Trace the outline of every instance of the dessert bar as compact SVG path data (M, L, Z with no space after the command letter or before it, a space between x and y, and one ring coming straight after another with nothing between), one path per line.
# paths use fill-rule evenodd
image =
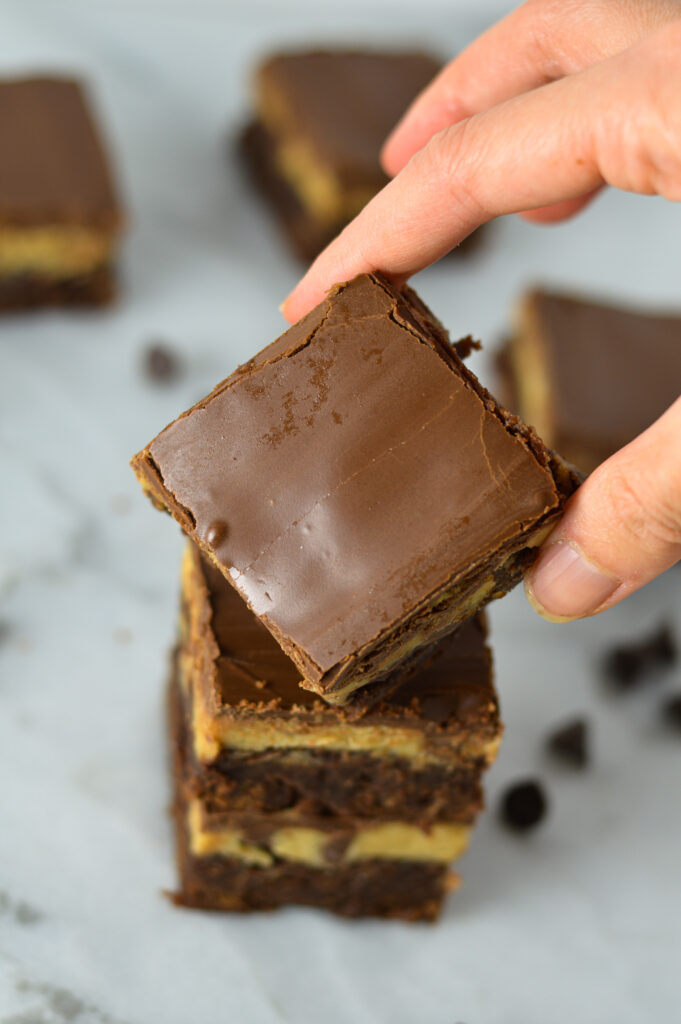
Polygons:
M113 263L123 219L105 150L84 89L78 81L65 78L39 77L0 81L0 311L51 305L98 305L108 302L114 295Z
M650 315L545 290L535 290L525 295L519 306L515 331L500 355L499 364L510 406L537 429L543 439L585 472L589 472L649 426L678 397L681 378L681 316Z
M276 215L295 253L309 263L389 180L380 166L380 152L383 142L414 99L440 70L440 62L423 53L360 52L339 50L282 53L271 57L260 66L254 79L255 118L241 136L240 147L250 177ZM454 251L468 250L477 232Z
M237 590L297 666L304 686L341 705L357 690L418 663L433 643L447 636L488 601L507 592L521 577L579 481L576 476L532 431L498 405L451 348L443 328L409 288L399 289L376 273L336 287L320 305L176 420L132 460L134 468L151 501L170 512Z
M180 887L175 900L184 905L227 910L267 909L290 903L306 903L350 916L371 915L431 919L437 915L445 893L458 882L449 865L465 850L473 822L482 805L481 774L494 757L502 734L483 619L472 620L453 638L446 639L424 670L399 684L391 695L357 717L300 688L295 667L221 574L190 545L183 561L180 641L175 655L169 697Z

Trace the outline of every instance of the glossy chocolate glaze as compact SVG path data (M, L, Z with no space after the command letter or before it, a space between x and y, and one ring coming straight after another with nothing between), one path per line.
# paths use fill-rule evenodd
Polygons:
M276 707L282 715L302 707L334 720L340 712L326 705L318 696L300 686L300 673L269 632L225 580L221 573L194 549L195 565L206 583L206 595L210 608L210 627L220 653L215 662L221 703L232 708L244 702L256 710L260 706ZM429 663L403 682L394 692L370 709L371 720L401 721L406 714L412 722L420 719L443 726L454 719L457 727L471 727L483 721L498 721L498 707L492 680L491 654L485 640L486 628L483 616L477 616L464 624L456 635L441 642Z
M336 287L319 306L167 428L132 463L154 501L168 509L214 561L304 671L306 685L325 691L325 678L352 669L359 678L363 660L388 638L409 633L413 623L462 581L483 580L511 552L521 551L557 514L577 482L564 470L530 430L497 406L448 345L443 328L410 289L397 289L376 273ZM226 526L223 542L211 545L207 533L217 518Z
M119 226L121 216L107 159L82 86L75 80L53 77L0 80L0 225L84 224L109 229Z

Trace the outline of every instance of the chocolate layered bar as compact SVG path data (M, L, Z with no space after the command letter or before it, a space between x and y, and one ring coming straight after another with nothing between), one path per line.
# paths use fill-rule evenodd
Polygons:
M180 884L177 902L193 906L238 910L263 909L290 903L307 903L345 914L433 918L445 893L456 881L449 865L464 851L473 822L482 805L481 774L494 758L502 731L483 619L475 618L433 652L430 664L361 716L331 706L299 686L300 677L294 665L221 574L191 544L183 561L180 643L175 656L170 701Z
M500 354L499 365L511 406L528 422L534 426L548 445L555 447L583 471L589 472L649 426L679 395L681 376L681 316L652 315L590 301L579 297L538 289L525 294L518 308L514 333Z
M380 166L380 150L386 138L413 100L441 69L440 62L425 54L340 51L287 52L270 57L258 68L254 83L255 120L247 127L241 139L241 147L251 178L276 214L294 251L305 261L311 261L389 180Z
M166 429L131 461L152 502L169 511L236 589L298 667L302 685L336 704L344 704L357 689L376 683L423 657L432 643L447 636L488 601L507 592L520 578L578 483L576 476L532 431L498 405L451 348L445 330L409 288L399 289L374 273L335 287L322 303Z
M0 306L2 311L49 305L98 305L108 302L114 294L113 264L123 219L104 146L82 84L68 78L40 77L0 81Z

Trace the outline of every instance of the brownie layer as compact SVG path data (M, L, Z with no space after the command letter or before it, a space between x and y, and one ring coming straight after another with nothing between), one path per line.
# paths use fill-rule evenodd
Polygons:
M91 273L68 277L42 276L38 274L26 273L4 276L0 273L0 310L9 311L43 307L76 306L101 306L109 304L115 297L117 289L115 273L111 267L103 266Z
M169 510L248 603L299 668L304 685L336 703L344 703L356 689L385 678L514 583L557 518L578 481L529 428L499 407L451 349L442 327L410 289L397 289L379 275L364 275L333 290L322 304L165 430L132 463L151 499Z
M441 864L377 860L369 860L324 870L311 869L302 864L280 861L267 868L261 868L233 858L217 856L195 857L191 853L180 807L177 823L177 857L179 872L179 891L172 896L177 904L195 908L241 912L267 910L293 904L312 906L346 917L374 916L410 920L435 920L440 910L443 898L456 885L456 876Z
M483 761L455 769L434 765L416 770L406 758L373 756L364 753L298 749L286 750L267 750L256 753L223 750L212 765L201 764L194 756L191 741L191 723L180 685L173 679L169 692L169 706L175 747L182 760L186 797L200 799L207 811L213 814L240 813L264 813L285 818L346 816L353 818L396 819L424 825L437 820L471 824L484 805L480 777Z

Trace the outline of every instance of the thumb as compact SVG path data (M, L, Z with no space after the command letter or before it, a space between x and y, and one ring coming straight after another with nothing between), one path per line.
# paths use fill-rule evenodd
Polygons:
M528 599L538 613L553 621L566 621L595 614L615 604L653 579L681 558L681 401L680 397L650 428L596 469L571 499L560 522L545 543L537 560L527 574L525 583Z

